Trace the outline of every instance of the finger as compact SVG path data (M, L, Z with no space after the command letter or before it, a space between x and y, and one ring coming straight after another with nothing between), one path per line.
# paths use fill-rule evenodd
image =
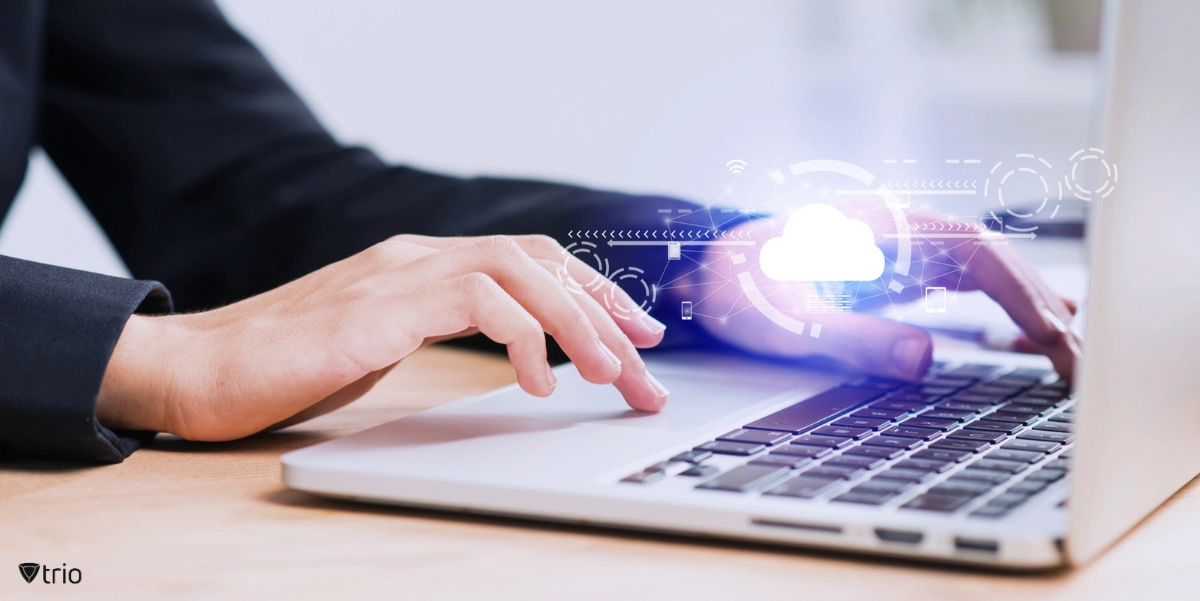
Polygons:
M621 373L621 362L601 340L592 322L557 279L527 255L510 237L491 237L474 239L416 260L405 266L401 278L417 289L428 283L476 272L487 274L540 323L545 332L551 334L576 365L583 378L592 383L607 384L616 380Z
M864 372L884 377L912 381L918 380L927 372L932 361L933 338L924 329L890 320L871 316L847 313L823 316L820 342L824 343L820 353Z
M587 294L602 304L628 338L637 348L650 348L661 342L666 326L649 315L619 286L569 252L551 237L542 235L523 235L511 237L530 257L559 263L566 269L566 273L555 272L556 277L572 292ZM395 238L406 242L438 249L445 249L478 239L461 237L433 237L413 235L402 235Z
M661 342L666 326L646 313L618 284L610 280L577 257L568 252L551 237L534 235L513 237L532 258L554 262L566 268L565 274L560 271L554 272L571 292L590 296L610 315L627 338L638 348L650 348Z
M592 322L603 343L617 355L622 365L621 374L613 384L622 394L627 402L632 408L644 411L657 412L667 403L669 391L649 372L634 345L601 304L590 296L582 294L571 294L572 297ZM559 273L563 268L562 264L542 259L539 263L550 273Z
M777 357L802 357L821 356L831 358L856 370L894 379L916 380L926 372L932 360L932 340L925 330L909 325L871 316L851 313L821 314L819 336L813 337L814 324L800 323L803 332L792 331L773 322L760 311L738 311L737 323L706 324L710 333L729 343L754 353ZM735 294L734 289L724 294Z
M518 384L526 391L537 396L548 396L554 389L556 381L546 360L545 340L541 324L494 280L484 274L473 272L432 283L417 291L404 294L392 301L392 312L397 307L404 308L390 324L394 331L420 340L454 334L474 327L490 339L507 346L509 358L516 371Z

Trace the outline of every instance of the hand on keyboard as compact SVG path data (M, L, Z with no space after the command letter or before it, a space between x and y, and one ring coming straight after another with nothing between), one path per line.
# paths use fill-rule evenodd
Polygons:
M981 243L977 236L950 240L940 246L912 244L912 275L886 274L904 287L900 292L875 282L875 294L857 294L854 312L805 313L799 310L800 300L813 293L813 286L804 282L776 282L761 274L756 267L751 270L761 292L776 309L800 321L817 321L822 325L818 336L790 331L774 323L762 312L752 307L741 287L722 278L702 283L697 297L705 299L708 314L729 315L723 320L706 319L697 321L718 339L752 353L780 357L827 357L867 374L912 381L924 374L931 363L932 340L924 329L860 312L869 306L902 303L920 299L926 286L942 286L958 291L982 290L1001 305L1027 336L1018 349L1048 355L1061 376L1069 379L1080 351L1077 339L1064 329L1075 313L1075 304L1056 295L1009 243ZM748 222L729 236L764 241L780 234L785 220L778 218ZM707 269L716 273L737 273L729 257L710 262ZM896 229L891 218L875 221L877 240ZM758 265L756 247L741 247L745 264ZM910 225L933 221L928 217L908 215Z

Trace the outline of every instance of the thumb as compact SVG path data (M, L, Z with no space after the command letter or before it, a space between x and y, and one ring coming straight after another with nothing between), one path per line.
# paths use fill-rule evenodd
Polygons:
M932 361L932 339L928 332L921 328L878 317L858 314L845 313L822 316L822 329L819 343L813 345L813 350L855 369L877 376L910 381L919 379L926 373Z

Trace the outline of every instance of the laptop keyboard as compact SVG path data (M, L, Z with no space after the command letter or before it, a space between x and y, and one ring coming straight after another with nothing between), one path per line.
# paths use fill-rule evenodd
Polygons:
M905 511L964 513L976 519L1002 518L1066 475L1073 437L1071 407L1066 381L1046 382L1052 371L1035 369L1002 370L996 365L965 364L949 369L941 363L918 384L865 377L811 397L627 477L621 482L648 485L671 478L697 481L693 488L703 492L758 494L787 499L895 507ZM745 459L731 466L729 458Z

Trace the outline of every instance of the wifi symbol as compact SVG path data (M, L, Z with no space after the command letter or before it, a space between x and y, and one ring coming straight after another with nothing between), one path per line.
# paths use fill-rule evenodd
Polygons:
M738 175L744 172L748 162L737 159L729 161L726 165L730 172L735 175Z

